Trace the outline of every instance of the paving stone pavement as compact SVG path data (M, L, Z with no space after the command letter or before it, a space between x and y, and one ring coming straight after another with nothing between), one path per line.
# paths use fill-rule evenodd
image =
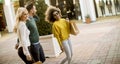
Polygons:
M73 47L73 56L71 64L120 64L120 16L113 16L115 17L110 17L99 19L98 22L94 22L89 24L81 23L76 24L79 26L80 33L76 36L71 35L71 39ZM14 46L16 42L16 35L13 33L9 35L7 35L3 38L4 37L0 38L0 64L24 64L22 60L18 57L17 52L18 51L14 49ZM46 62L45 60L44 64L59 64L61 60L65 57L65 54L63 53L57 57L53 58L46 58ZM67 64L66 62L65 64Z

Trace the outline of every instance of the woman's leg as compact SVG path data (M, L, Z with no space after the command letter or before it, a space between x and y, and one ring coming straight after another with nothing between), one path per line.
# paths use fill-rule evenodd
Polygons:
M70 38L68 40L69 48L70 46L71 56L73 56L73 53L72 46Z
M63 44L64 51L65 49L66 58L63 59L61 63L62 64L64 64L68 59L68 64L70 64L71 60L71 56L72 58L71 53L71 52L69 44L68 45L69 41L68 40L64 40L66 41L63 41L62 45Z

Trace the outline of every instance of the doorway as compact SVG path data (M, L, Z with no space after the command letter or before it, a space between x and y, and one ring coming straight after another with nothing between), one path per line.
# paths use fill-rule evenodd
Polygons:
M73 0L75 1L71 0L50 0L50 4L53 6L55 6L59 8L60 8L62 15L63 18L76 19L81 19L81 13L79 0ZM54 2L53 3L53 1L54 1Z
M96 16L97 14L99 18L100 17L112 16L120 14L120 0L94 0L95 4L94 2L96 12Z
M4 31L6 27L6 22L4 14L3 4L1 2L0 4L0 31Z

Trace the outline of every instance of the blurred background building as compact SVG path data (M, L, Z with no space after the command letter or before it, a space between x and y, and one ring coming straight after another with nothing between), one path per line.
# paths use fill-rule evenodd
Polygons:
M91 19L92 22L95 22L96 20L96 18L111 16L118 15L120 14L120 0L45 0L45 2L48 6L53 5L51 6L55 6L61 9L62 14L64 18L68 17L70 19L82 20L82 22L86 22L85 19L87 15L89 15ZM28 0L0 0L0 32L6 30L9 32L7 33L13 32L13 29L15 21L15 12L18 7L23 7ZM36 0L30 0L34 2Z

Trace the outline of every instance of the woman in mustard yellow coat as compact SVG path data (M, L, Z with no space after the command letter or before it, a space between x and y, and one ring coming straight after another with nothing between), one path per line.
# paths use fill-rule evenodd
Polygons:
M66 19L62 18L61 17L61 13L60 9L52 6L50 7L46 10L46 15L45 13L46 17L45 19L47 19L45 20L51 23L53 23L52 28L52 32L54 36L55 37L56 37L61 48L61 50L64 50L66 55L66 59L65 57L61 62L61 64L64 64L67 60L68 62L68 64L70 64L73 52L72 54L72 47L70 39L70 28L68 20L67 22Z

